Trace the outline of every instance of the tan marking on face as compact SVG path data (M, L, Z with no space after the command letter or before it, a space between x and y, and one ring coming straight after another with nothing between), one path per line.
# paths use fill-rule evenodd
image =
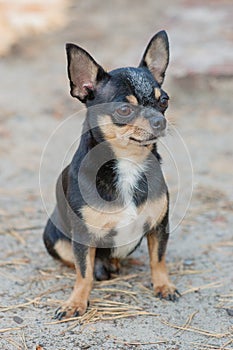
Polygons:
M135 135L135 138L142 139L147 130L149 132L149 123L143 118L137 118L136 121L131 124L127 124L123 126L119 127L113 124L110 116L105 115L100 117L99 124L100 128L104 135L106 141L110 143L117 158L128 158L140 164L149 154L153 146L149 145L146 147L141 147L137 144L132 143L128 137Z
M126 98L128 101L130 103L134 105L138 105L138 101L137 98L133 95L128 95L130 96L126 96Z
M54 248L57 253L60 257L61 259L64 263L65 264L69 266L74 267L74 257L72 247L70 242L63 240L58 240L55 245Z
M161 95L161 90L159 88L155 88L154 91L155 97L158 101Z
M152 134L153 131L152 130L149 122L148 119L142 118L144 117L140 117L136 119L134 123L134 134L135 138L140 139L138 140L143 140L147 138L148 136L148 134Z
M151 151L151 150L153 146L149 145L141 147L137 144L133 143L130 143L130 139L125 146L124 142L120 145L119 140L114 139L111 143L112 148L116 156L116 158L121 158L128 159L134 163L138 164L142 164L146 159Z
M100 117L99 121L99 125L101 129L104 134L106 141L109 141L113 139L119 138L123 138L130 134L131 132L130 127L131 129L131 125L126 124L119 127L113 124L111 117L108 115L104 115Z

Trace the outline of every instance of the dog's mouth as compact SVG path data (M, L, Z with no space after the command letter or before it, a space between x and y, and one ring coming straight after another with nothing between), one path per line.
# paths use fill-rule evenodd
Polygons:
M129 138L130 140L142 146L147 145L148 145L156 143L157 139L157 137L153 136L145 140L142 140L132 137Z
M144 146L156 143L159 137L161 137L165 136L165 130L164 130L157 135L149 134L148 137L142 139L132 136L129 137L130 140L139 145Z

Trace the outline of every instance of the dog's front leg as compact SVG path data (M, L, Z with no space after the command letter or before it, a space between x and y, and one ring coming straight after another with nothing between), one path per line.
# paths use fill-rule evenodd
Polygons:
M76 242L73 242L73 247L75 259L76 273L76 281L72 292L68 300L57 310L54 317L60 320L63 318L75 317L83 315L86 311L88 305L88 301L90 293L92 288L93 280L93 275L95 256L96 248L92 247L88 247L80 244Z
M157 297L162 298L173 301L177 300L179 295L180 295L176 288L172 283L169 278L166 266L165 258L165 254L167 242L169 235L167 231L167 226L169 226L165 224L165 218L162 223L156 228L151 230L147 236L148 247L150 259L151 274L154 292Z

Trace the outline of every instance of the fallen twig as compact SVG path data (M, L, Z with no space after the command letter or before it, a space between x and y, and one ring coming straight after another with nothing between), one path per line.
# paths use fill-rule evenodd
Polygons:
M214 288L218 288L222 286L223 286L223 284L219 282L215 282L211 283L204 285L191 288L187 290L182 293L181 294L183 295L194 292L205 289Z
M169 322L164 320L160 320L161 322L162 323L172 328L178 329L191 332L198 333L207 336L215 338L223 338L229 335L229 333L214 333L206 330L195 328L197 327L185 327L169 323Z

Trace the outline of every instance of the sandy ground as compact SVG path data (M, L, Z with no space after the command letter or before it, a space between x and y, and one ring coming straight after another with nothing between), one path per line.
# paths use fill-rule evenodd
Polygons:
M232 349L233 305L232 240L233 210L232 176L232 104L233 71L230 60L232 56L232 32L230 16L231 1L213 1L204 6L201 2L164 0L162 4L147 0L142 3L138 1L82 1L70 5L68 25L58 32L26 39L14 47L10 55L1 60L0 129L1 144L0 183L1 204L0 215L1 252L0 263L1 290L0 315L0 337L1 349L26 349L35 350L39 343L44 350L87 349L163 349L183 350L200 349ZM120 275L116 279L106 283L96 283L91 296L91 304L86 318L54 325L53 315L60 302L68 297L75 277L73 271L52 260L45 251L41 238L47 215L42 204L38 177L42 152L49 137L56 127L74 112L83 107L69 96L64 49L64 42L75 42L89 50L101 64L109 68L125 65L136 65L150 37L163 27L170 35L172 61L165 86L171 97L170 108L167 115L171 123L169 136L160 143L160 150L164 157L163 166L172 197L172 231L167 257L172 278L183 296L177 304L153 298L150 282L147 248L144 242L137 252L124 262ZM62 134L62 143L55 138L50 142L42 164L42 195L53 198L54 184L57 171L55 158L59 159L61 153L74 137L79 137L82 118L78 116L70 128L71 134L65 130Z

